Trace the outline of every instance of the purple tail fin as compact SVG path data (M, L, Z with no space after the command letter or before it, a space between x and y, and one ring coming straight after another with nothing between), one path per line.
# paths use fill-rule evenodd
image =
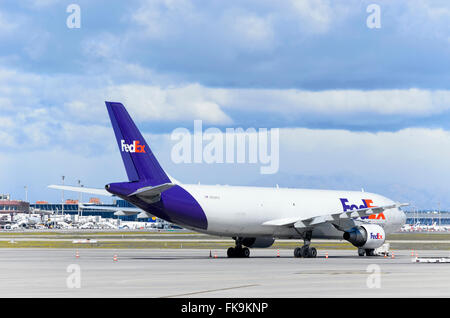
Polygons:
M131 182L139 181L147 183L152 186L170 182L169 178L159 164L148 145L123 105L115 102L105 102L111 121L129 180Z

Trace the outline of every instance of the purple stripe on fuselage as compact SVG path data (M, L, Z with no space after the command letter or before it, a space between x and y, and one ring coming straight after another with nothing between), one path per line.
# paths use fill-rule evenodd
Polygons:
M190 193L180 186L177 185L163 192L161 196L161 201L165 211L175 223L182 224L206 230L208 226L206 215L200 205Z
M197 228L206 230L208 226L207 218L202 208L192 195L179 185L177 185L165 191L161 195L161 200L155 203L150 204L144 201L135 195L130 197L128 195L143 187L150 186L145 182L125 182L121 183L112 183L106 186L107 191L118 196L140 208L160 218L179 225Z

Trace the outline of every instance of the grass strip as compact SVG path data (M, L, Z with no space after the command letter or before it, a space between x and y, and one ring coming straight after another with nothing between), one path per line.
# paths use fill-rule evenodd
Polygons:
M37 241L17 241L13 243L6 241L0 241L0 248L60 248L83 249L91 249L95 248L106 249L152 249L156 248L161 249L226 249L235 244L232 241L228 242L195 241L189 242L161 241L134 241L130 242L124 241L102 241L95 244L75 244L69 241ZM391 243L391 250L450 250L450 245L446 244L418 243ZM330 243L320 242L312 245L320 250L327 249L334 249L351 250L356 248L350 244L345 242L339 243ZM269 249L293 249L302 245L300 242L295 241L276 243Z

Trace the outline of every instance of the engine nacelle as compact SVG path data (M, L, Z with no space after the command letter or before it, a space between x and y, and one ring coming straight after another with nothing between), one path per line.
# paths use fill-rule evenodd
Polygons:
M380 226L375 224L370 224L366 225L361 225L354 228L350 231L344 233L343 238L351 243L355 246L359 248L366 249L374 249L379 247L383 245L385 241L385 233L384 229Z
M245 237L247 238L243 238L242 243L245 246L251 248L267 248L273 245L275 239L271 237L263 237L251 238Z

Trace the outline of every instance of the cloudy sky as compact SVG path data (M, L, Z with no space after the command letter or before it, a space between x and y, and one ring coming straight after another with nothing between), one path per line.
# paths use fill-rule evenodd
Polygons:
M450 181L450 5L447 0L335 0L291 0L279 1L257 0L230 1L148 0L113 1L63 0L2 0L0 6L0 189L18 199L25 198L24 186L28 185L30 201L45 200L60 203L60 192L45 188L48 184L60 183L62 174L66 176L66 184L76 184L79 179L85 186L100 187L109 182L126 180L126 177L104 104L105 100L122 101L135 119L164 168L179 180L196 183L303 187L359 190L363 188L421 208L450 208L448 192ZM260 164L216 164L198 163L178 164L172 161L171 151L175 143L170 137L174 129L184 127L192 131L196 119L202 120L204 129L214 127L224 132L228 128L279 128L279 168L276 174L260 174ZM374 12L367 9L372 3L380 7L380 28L368 28L367 21ZM80 28L69 28L72 11L66 9L74 3L80 8Z

